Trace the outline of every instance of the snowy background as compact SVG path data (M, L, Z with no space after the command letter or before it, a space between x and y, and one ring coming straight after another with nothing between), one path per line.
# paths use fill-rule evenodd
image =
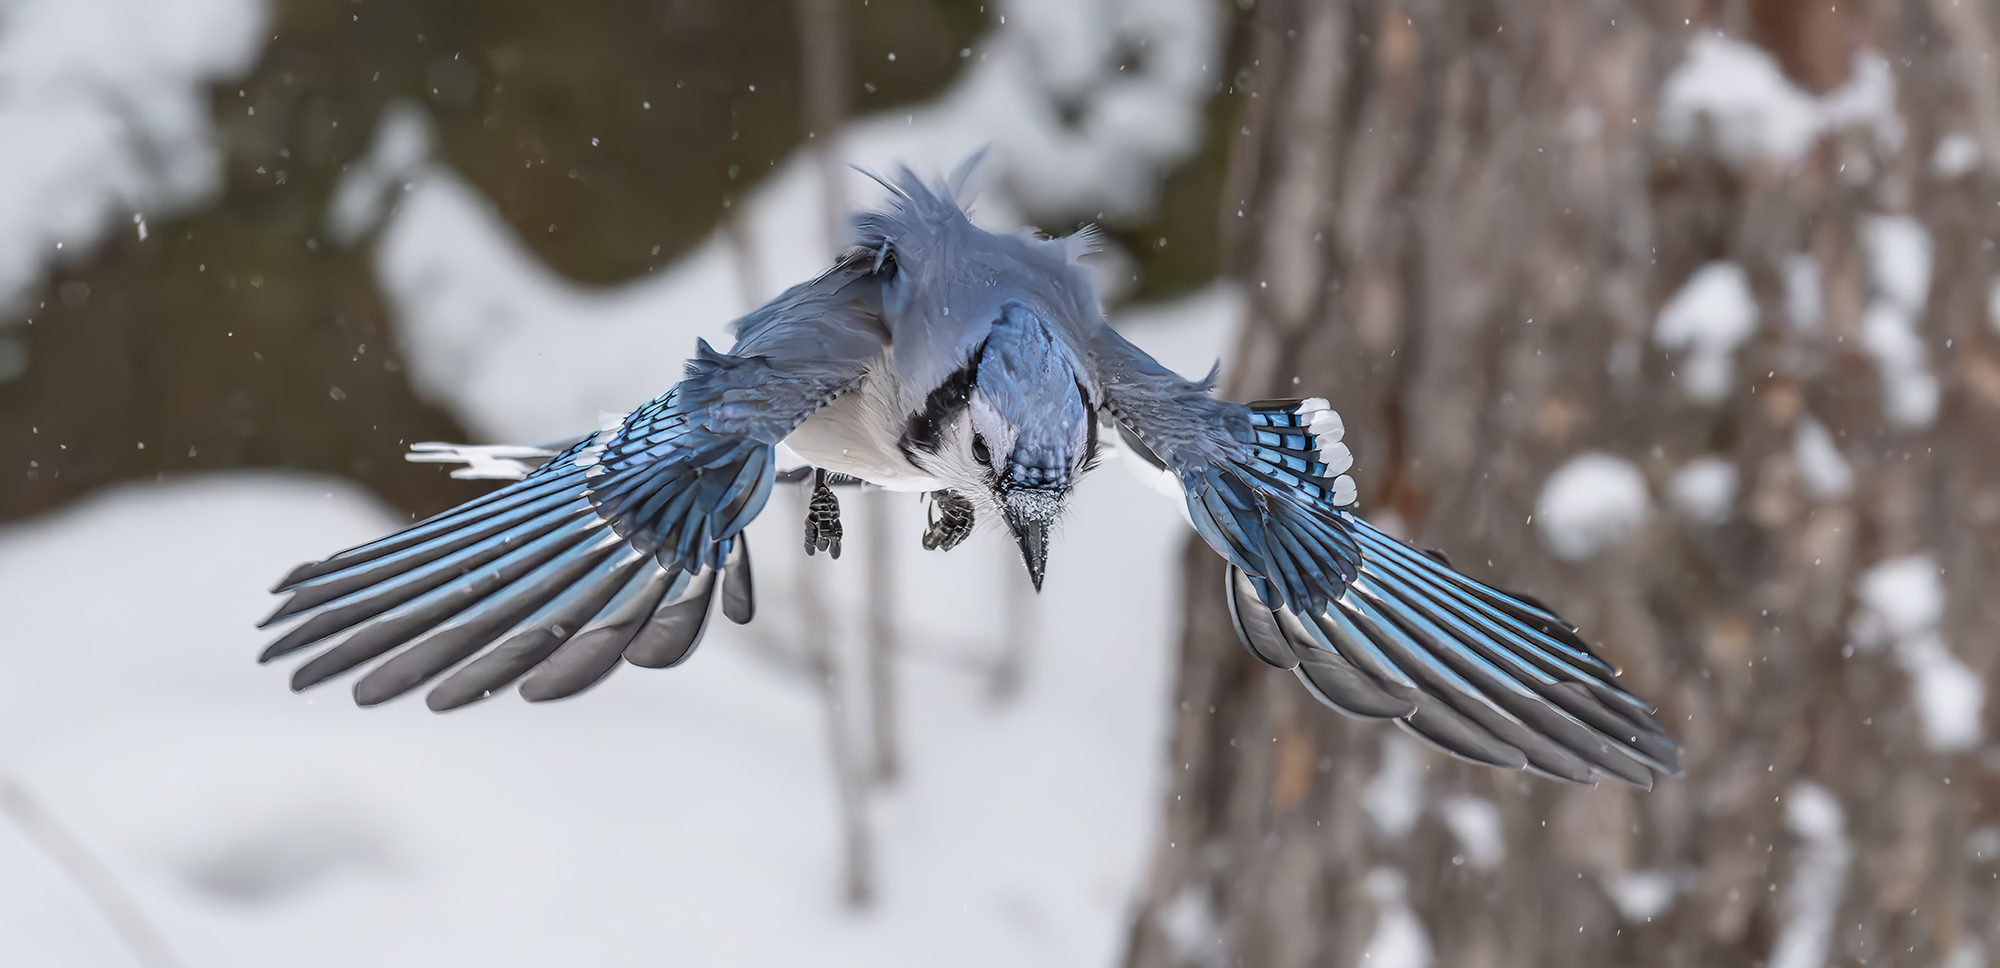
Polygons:
M443 717L412 701L357 711L339 686L293 696L281 670L256 666L269 584L292 565L387 532L407 517L341 477L257 469L176 474L99 489L44 516L0 529L0 803L0 964L33 966L547 964L1104 965L1117 958L1153 826L1175 631L1181 516L1128 475L1101 472L1083 487L1052 559L1049 593L1033 599L1009 544L986 533L948 557L920 552L921 505L848 497L848 555L838 562L799 556L794 496L781 493L752 531L763 595L756 624L713 628L697 660L669 674L622 672L578 701L531 708L510 695ZM343 165L318 227L327 244L362 246L389 311L410 383L478 440L538 441L573 434L668 387L697 336L721 341L726 321L824 266L829 249L819 155L797 149L742 198L739 218L655 272L608 287L573 283L543 262L482 192L440 158L427 102L400 97L374 117L366 154ZM211 88L251 69L273 14L254 0L32 0L0 7L0 130L14 147L0 162L0 297L25 306L50 273L122 230L141 240L176 213L213 203L225 173L208 115ZM853 164L940 173L982 145L993 149L980 220L1012 228L1031 210L1146 215L1167 168L1197 149L1225 26L1216 8L1190 0L1164 4L1016 2L997 9L949 87L914 107L847 123L833 140ZM844 901L841 824L821 691L782 640L802 632L787 589L815 568L848 677L858 675L869 515L886 510L897 599L901 777L865 795L875 897L859 911ZM1199 375L1221 354L1242 307L1236 293L1216 283L1171 302L1119 312L1119 322L1171 364ZM1105 59L1120 43L1149 50L1143 77ZM880 188L853 173L838 204L876 202ZM1006 658L1022 678L1011 696L996 693L993 670Z

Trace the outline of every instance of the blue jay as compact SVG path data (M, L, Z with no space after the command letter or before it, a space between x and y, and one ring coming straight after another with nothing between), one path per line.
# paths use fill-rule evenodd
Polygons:
M1226 594L1240 640L1257 659L1294 672L1317 699L1348 715L1389 720L1463 759L1587 783L1599 776L1649 788L1653 772L1678 773L1679 749L1571 626L1534 599L1490 588L1360 519L1340 417L1321 399L1229 403L1167 369L1108 326L1081 258L1095 247L1090 230L1062 239L988 233L970 223L956 198L970 161L945 184L929 186L906 170L887 186L892 204L852 220L852 243L831 268L737 321L728 354L700 342L677 387L554 454L529 448L421 448L413 460L470 460L472 475L521 475L518 481L397 533L293 570L274 591L291 595L264 624L295 620L261 660L322 645L291 677L294 690L373 662L353 688L358 704L379 704L442 675L426 699L435 711L466 705L517 679L527 700L564 698L591 686L623 661L651 668L680 664L699 642L715 601L732 622L749 622L755 603L744 527L761 511L779 476L774 449L782 441L816 467L806 549L838 554L839 523L830 474L934 497L926 547L951 548L982 518L1005 523L1038 590L1046 573L1049 536L1074 485L1112 441L1146 462L1179 497L1194 528L1226 561Z

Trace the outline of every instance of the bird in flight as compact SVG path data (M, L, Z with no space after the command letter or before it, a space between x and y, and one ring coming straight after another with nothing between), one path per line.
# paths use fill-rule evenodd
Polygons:
M1239 639L1259 660L1294 672L1317 699L1348 715L1392 721L1458 758L1585 783L1602 776L1639 787L1679 770L1679 748L1573 627L1534 599L1484 585L1359 518L1342 421L1323 399L1227 402L1163 366L1108 325L1082 257L1096 246L1091 229L1060 239L991 233L971 224L957 197L974 158L939 185L904 171L886 186L890 204L853 218L851 244L831 267L734 323L735 346L723 354L701 341L678 386L559 450L418 445L411 459L469 463L459 476L517 477L518 481L389 536L295 568L274 590L290 595L264 624L291 623L260 660L318 648L291 676L297 690L370 663L353 688L359 705L379 704L438 678L426 700L438 712L476 701L515 680L527 700L561 699L591 686L623 661L655 669L684 662L700 639L715 603L732 622L749 622L755 605L745 530L782 476L774 450L781 441L812 465L805 551L840 552L839 504L829 485L842 477L932 497L925 548L951 549L981 520L1004 523L1037 590L1046 576L1049 537L1072 489L1103 449L1118 448L1142 461L1179 498L1194 529L1227 561L1225 590Z

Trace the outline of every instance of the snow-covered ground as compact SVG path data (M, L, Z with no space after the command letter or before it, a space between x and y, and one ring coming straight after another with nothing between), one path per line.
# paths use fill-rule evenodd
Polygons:
M1184 535L1176 513L1127 477L1105 472L1088 481L1053 562L1029 684L1011 706L988 701L985 677L954 657L976 654L1001 602L993 535L943 557L917 551L915 504L899 526L906 594L916 601L902 683L906 780L876 803L880 901L858 916L840 907L838 835L816 692L758 657L738 628L719 627L690 664L668 673L626 669L575 701L531 707L509 694L453 715L433 716L414 700L358 711L338 686L294 697L281 671L251 662L264 637L250 625L271 604L262 590L292 563L375 535L394 521L343 482L250 474L131 486L0 536L0 613L8 616L10 648L0 651L0 765L111 869L186 964L207 966L463 964L1108 964L1115 956L1151 825L1170 668L1174 552ZM53 966L132 964L70 880L14 824L0 823L0 964ZM765 563L795 557L795 526L780 500L755 535ZM786 569L765 567L767 601Z

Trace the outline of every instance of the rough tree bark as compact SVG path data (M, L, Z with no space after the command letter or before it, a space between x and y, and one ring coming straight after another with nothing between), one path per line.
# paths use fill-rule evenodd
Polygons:
M1405 832L1370 818L1385 759L1409 758L1394 727L1343 719L1237 645L1221 599L1222 565L1197 540L1187 553L1187 611L1163 829L1128 951L1129 965L1357 966L1370 942L1420 953L1404 903L1439 965L1982 965L2000 953L2000 751L1981 742L1955 753L1928 742L1914 675L1929 644L1871 645L1856 586L1880 562L1926 554L1941 574L1943 649L1986 683L2000 658L2000 332L1987 318L2000 218L2000 9L1972 0L1819 3L1568 0L1355 2L1258 0L1248 102L1221 219L1253 309L1224 390L1235 399L1325 394L1346 417L1365 514L1446 553L1469 574L1542 597L1595 639L1685 745L1686 773L1646 791L1573 787L1421 753L1419 811ZM1823 95L1850 83L1870 51L1888 63L1902 132L1834 124L1797 163L1733 156L1712 122L1680 141L1660 130L1661 87L1699 36L1716 32L1761 43L1801 89ZM1880 342L1863 320L1895 284L1872 265L1866 235L1879 215L1911 215L1933 240L1933 266L1908 345L1940 389L1933 421L1886 421ZM1654 498L1648 519L1631 537L1579 564L1550 556L1530 520L1544 481L1566 460L1598 449L1639 467ZM1658 311L1699 267L1716 259L1742 267L1760 312L1719 404L1690 399L1673 354L1653 339ZM1728 461L1738 482L1726 521L1702 524L1671 506L1673 474L1702 456ZM1845 495L1815 489L1798 444L1807 417L1823 424L1854 475ZM1497 806L1505 856L1484 865L1448 820L1469 797ZM1787 275L1821 303L1816 329L1788 323ZM1818 280L1792 270L1801 253L1817 260Z

